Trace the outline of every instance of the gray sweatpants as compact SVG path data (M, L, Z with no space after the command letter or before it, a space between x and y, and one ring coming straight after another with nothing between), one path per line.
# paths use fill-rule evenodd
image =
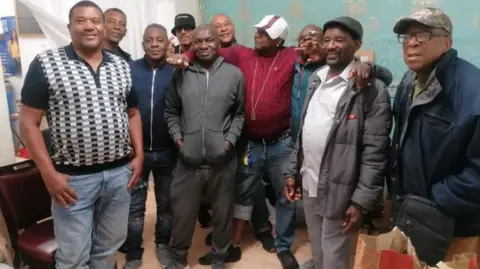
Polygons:
M344 220L335 220L327 219L319 215L317 210L318 200L314 197L309 197L308 193L305 189L303 192L303 198L305 215L309 238L315 267L315 269L352 269L353 267L354 258L358 233L355 231L348 234L343 234L343 224Z
M188 250L191 244L192 239L197 219L197 214L204 195L211 206L212 214L212 240L213 252L215 259L224 260L227 255L227 251L231 244L233 228L234 198L235 200L235 178L237 163L235 156L229 156L225 163L210 167L194 167L187 165L179 159L173 172L173 177L171 185L172 227L172 236L170 245L170 249L176 257L176 259L186 261Z

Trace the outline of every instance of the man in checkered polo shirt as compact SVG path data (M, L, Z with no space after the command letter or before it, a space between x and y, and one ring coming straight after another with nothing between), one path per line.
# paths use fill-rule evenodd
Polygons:
M129 64L120 57L100 49L104 38L104 19L102 11L94 2L82 1L73 6L69 14L69 29L72 40L70 45L40 53L31 64L22 91L22 104L20 120L21 132L33 159L39 169L45 184L53 199L52 208L55 236L58 242L58 249L56 253L56 269L113 269L115 261L115 254L126 238L130 198L129 189L133 187L142 172L143 158L143 146L141 120L132 86ZM51 159L46 149L39 127L45 112L51 132L53 154ZM133 145L134 157L130 161L129 156L132 152Z

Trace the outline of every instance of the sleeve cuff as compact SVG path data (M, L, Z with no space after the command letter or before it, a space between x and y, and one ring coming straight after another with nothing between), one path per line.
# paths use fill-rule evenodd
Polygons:
M376 72L376 67L374 63L370 61L365 61L367 62L363 62L368 65L369 65L371 69L371 73L370 76L373 77L375 76Z
M29 107L46 111L48 108L48 104L40 104L40 102L37 102L32 100L22 99L21 102L21 104Z
M361 213L365 215L371 212L369 211L371 210L366 209L360 205L352 201L351 204L352 206L356 208L360 211L363 212Z
M177 132L173 134L172 137L173 141L175 142L181 139L183 139L183 138L180 132Z
M231 143L234 148L237 140L235 135L231 133L229 133L226 138L225 140Z

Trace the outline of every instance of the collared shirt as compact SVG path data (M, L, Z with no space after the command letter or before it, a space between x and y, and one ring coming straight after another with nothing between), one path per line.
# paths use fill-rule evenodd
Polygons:
M118 51L115 51L107 49L102 49L105 51L116 55L119 56L128 62L132 62L134 60L131 57L131 55L119 47L118 46Z
M128 128L128 121L127 108L137 107L136 96L133 89L130 68L127 62L115 55L103 51L103 57L98 69L94 70L89 64L77 55L71 44L67 46L45 51L36 56L29 67L21 93L21 100L24 105L46 111L46 116L51 132L52 143L54 151L52 160L58 171L69 174L86 174L93 173L116 167L127 163L131 149Z
M348 84L348 76L350 71L353 66L354 62L352 61L339 76L326 80L330 69L327 65L317 73L321 80L321 83L313 95L308 105L302 131L302 145L304 158L301 170L303 181L303 188L308 191L309 197L316 197L317 193L319 173L323 155L326 147L327 138L335 117L337 104L340 98L344 92Z

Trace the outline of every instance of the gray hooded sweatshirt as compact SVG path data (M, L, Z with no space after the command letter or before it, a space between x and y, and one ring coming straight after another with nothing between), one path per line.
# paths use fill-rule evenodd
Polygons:
M212 165L221 163L228 152L225 141L229 141L232 146L229 150L233 150L242 131L245 119L244 103L245 93L243 75L237 67L224 62L223 57L218 57L210 70L206 70L196 63L183 70L177 69L174 73L169 91L166 98L165 118L170 134L175 142L183 138L183 146L180 150L180 157L186 162L193 165Z

